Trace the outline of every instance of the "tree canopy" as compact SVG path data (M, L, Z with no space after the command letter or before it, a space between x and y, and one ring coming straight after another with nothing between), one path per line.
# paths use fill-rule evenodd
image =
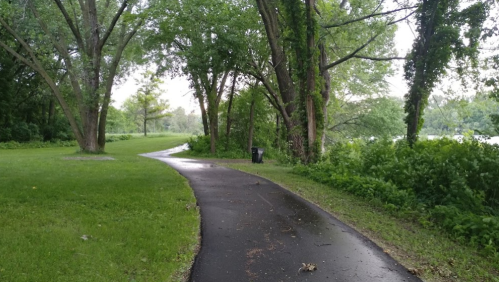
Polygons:
M487 66L492 70L497 62L497 55L493 51L484 58L481 46L497 36L497 23L490 24L491 8L497 5L494 1L476 1L472 3L456 0L385 1L313 0L240 0L232 1L210 0L138 1L125 0L29 1L1 1L0 6L0 108L0 140L23 140L61 138L75 138L83 151L97 152L105 149L106 124L109 131L135 131L135 121L142 109L142 132L147 133L148 120L153 124L162 123L161 128L171 128L172 122L164 119L166 107L153 88L156 79L163 75L184 76L189 80L193 96L199 105L204 133L210 141L210 151L229 150L238 143L242 152L247 150L247 146L260 138L260 129L266 128L266 143L282 150L305 163L317 161L327 143L344 137L386 135L400 135L400 108L397 101L386 97L388 86L385 77L393 72L392 60L405 60L405 76L410 88L405 99L406 138L413 144L424 122L423 114L435 85L449 74L456 74L464 79L469 74L493 97L497 96L497 74L489 70L486 78L469 69ZM138 64L146 64L157 70L141 83L143 88L119 109L110 107L113 86ZM397 26L408 21L416 25L416 37L410 54L396 54L394 38ZM247 120L248 126L241 127L242 120ZM174 127L184 128L180 121Z

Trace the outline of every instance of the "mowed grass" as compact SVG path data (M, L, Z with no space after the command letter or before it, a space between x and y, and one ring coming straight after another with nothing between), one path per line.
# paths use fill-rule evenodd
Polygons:
M306 199L318 205L372 240L405 266L412 269L425 281L499 281L499 261L494 258L487 258L476 253L476 249L459 244L448 238L445 234L434 229L427 229L416 223L393 216L378 204L363 200L342 191L315 182L304 177L293 174L290 167L285 167L272 164L252 164L248 161L243 163L218 160L217 162L222 165L264 177L296 193Z
M95 155L90 157L111 157L116 160L78 160L69 158L89 156L75 153L78 148L60 148L0 150L0 281L181 281L187 274L197 249L199 229L199 216L197 210L185 207L194 206L195 198L185 179L164 163L136 155L142 153L163 150L184 143L188 137L184 135L171 135L155 138L139 138L107 144L107 154Z

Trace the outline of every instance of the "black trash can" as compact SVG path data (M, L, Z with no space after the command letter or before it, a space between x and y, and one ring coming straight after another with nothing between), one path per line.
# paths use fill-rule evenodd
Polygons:
M263 158L264 148L253 147L251 148L252 152L252 163L263 163Z

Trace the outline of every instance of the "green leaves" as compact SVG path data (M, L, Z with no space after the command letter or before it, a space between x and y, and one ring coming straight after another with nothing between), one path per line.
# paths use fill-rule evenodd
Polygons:
M357 196L379 202L390 211L415 215L428 224L427 218L431 219L431 225L441 227L450 234L464 243L480 248L493 256L499 249L499 196L498 192L499 166L499 147L468 140L461 143L454 140L442 139L431 141L420 141L411 148L403 140L394 144L389 140L381 140L373 142L364 142L358 141L334 144L321 162L312 165L295 167L293 171L298 174L306 176L316 181L330 185L334 188L344 190Z
M411 144L415 142L417 135L423 124L422 118L424 109L428 102L428 98L435 85L447 71L450 62L453 57L458 64L457 73L462 77L465 71L466 59L470 59L472 67L477 67L478 41L481 36L483 23L486 19L488 6L480 1L460 11L458 0L447 1L429 0L422 3L417 13L418 27L418 37L415 42L410 57L405 66L405 76L411 86L406 98L406 107L408 131L407 135Z

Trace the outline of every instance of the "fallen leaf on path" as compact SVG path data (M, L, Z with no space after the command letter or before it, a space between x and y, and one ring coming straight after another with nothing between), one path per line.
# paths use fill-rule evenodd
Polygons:
M414 275L419 276L423 273L423 269L412 268L408 268L408 271Z
M311 272L317 270L317 265L313 263L302 263L302 266L299 271L307 272Z

